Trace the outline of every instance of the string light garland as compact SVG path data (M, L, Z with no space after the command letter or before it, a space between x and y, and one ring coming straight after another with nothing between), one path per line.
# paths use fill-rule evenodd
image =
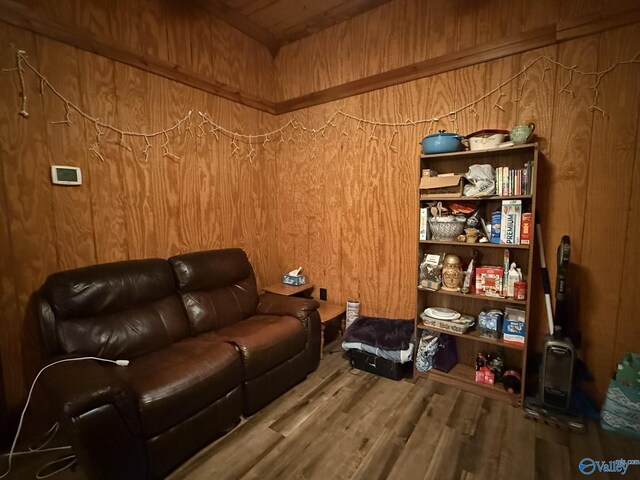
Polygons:
M240 157L240 142L248 145L249 151L245 156L252 164L256 157L258 144L267 149L270 142L277 140L275 147L279 148L282 143L303 139L305 134L311 138L314 153L318 145L318 134L324 139L330 128L336 129L340 136L352 140L352 135L347 129L347 122L357 122L356 132L361 131L368 136L369 143L380 139L376 134L377 128L393 128L387 147L391 152L398 153L397 140L400 128L427 125L429 134L433 131L434 125L444 118L448 118L454 130L457 130L457 115L468 110L478 118L477 104L496 96L491 108L505 111L500 101L508 95L503 92L504 88L522 77L514 102L521 102L525 85L529 80L528 72L537 64L543 62L542 83L553 65L568 72L568 78L557 93L566 93L575 99L575 93L570 89L576 75L593 78L591 103L588 109L606 115L605 111L598 105L601 84L604 77L620 66L640 63L640 50L633 58L615 63L601 71L582 71L575 65L568 66L548 56L540 56L527 63L523 68L479 97L451 111L416 120L407 119L403 122L387 122L357 116L339 109L333 112L319 128L312 128L305 125L295 116L275 130L261 133L245 133L231 130L217 123L206 113L193 108L170 126L156 131L132 131L119 128L87 113L57 90L29 61L26 51L10 45L16 57L16 67L3 69L3 72L17 72L20 86L21 107L18 114L25 119L29 119L25 73L31 73L38 79L41 96L48 90L61 101L66 112L62 120L52 121L52 124L71 126L74 114L93 124L95 131L95 141L87 149L103 162L107 161L99 149L109 131L117 136L117 145L132 153L134 148L124 139L144 139L142 157L145 162L150 161L150 151L154 148L151 139L161 138L160 152L162 157L178 163L181 158L170 150L171 141L170 134L182 133L201 138L211 134L219 141L219 132L230 139L231 155ZM336 121L339 116L343 120L339 127Z

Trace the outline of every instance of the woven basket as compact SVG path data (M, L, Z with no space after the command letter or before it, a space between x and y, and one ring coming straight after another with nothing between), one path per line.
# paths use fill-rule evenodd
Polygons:
M447 221L440 220L437 218L430 218L429 222L433 240L446 241L454 241L463 231L466 220L462 219L461 220Z

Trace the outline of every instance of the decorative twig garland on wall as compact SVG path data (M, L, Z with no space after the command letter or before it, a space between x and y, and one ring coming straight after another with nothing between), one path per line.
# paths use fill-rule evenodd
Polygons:
M601 83L604 77L620 66L640 63L640 50L633 58L615 63L603 71L592 72L579 70L576 65L567 66L547 56L540 56L526 64L522 69L481 96L458 108L419 120L408 119L403 122L386 122L361 117L339 110L334 111L319 128L312 128L304 124L295 116L277 129L268 132L248 134L230 130L212 120L208 114L196 109L189 112L170 126L161 130L148 132L123 130L85 112L56 89L29 61L26 52L11 45L12 50L16 56L16 67L2 70L6 72L17 72L20 85L21 110L17 113L25 119L29 118L25 78L25 73L30 72L39 80L41 96L48 88L65 106L65 118L51 123L68 125L72 124L71 115L76 114L95 126L95 142L87 149L103 161L107 161L99 149L108 131L116 135L118 145L133 153L133 148L125 139L144 138L143 159L147 163L152 145L149 140L159 136L162 140L161 149L162 156L176 162L181 158L170 151L170 133L181 133L184 125L184 132L201 138L210 134L219 140L218 131L230 139L231 156L240 155L239 142L247 144L250 151L244 156L253 163L259 145L266 149L269 142L276 141L276 148L283 143L302 138L306 134L310 136L316 150L319 135L324 139L329 128L340 129L340 137L345 136L348 141L352 138L345 125L349 121L357 122L356 132L360 130L369 135L369 141L379 141L376 131L378 127L394 129L386 147L394 153L398 152L396 137L400 127L428 125L428 133L432 132L434 124L447 117L455 128L458 113L468 110L478 117L476 105L496 95L491 108L504 111L500 101L506 96L502 89L523 76L515 102L521 101L524 86L529 79L527 71L542 61L544 66L541 80L543 81L552 64L569 72L569 78L558 91L576 97L570 88L576 75L593 78L590 110L606 115L605 111L598 105ZM339 117L343 118L340 126L335 122Z

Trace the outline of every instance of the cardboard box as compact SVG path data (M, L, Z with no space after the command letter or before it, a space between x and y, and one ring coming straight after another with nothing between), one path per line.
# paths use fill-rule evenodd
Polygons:
M421 177L420 188L423 192L420 198L458 198L462 197L463 189L463 180L464 176L461 174L453 174L449 175L441 175L434 177Z
M532 231L533 224L531 223L532 219L532 213L523 213L522 216L521 228L520 243L524 245L529 245L531 241Z
M522 200L502 200L501 217L500 240L500 244L512 244L516 245L520 244L521 219L522 211Z
M503 339L504 343L518 345L524 345L525 341L526 324L523 322L515 320L505 320L503 327Z
M511 307L507 307L505 310L505 318L503 328L503 341L508 344L520 345L524 345L525 341L526 326L525 319L525 311Z
M481 266L476 268L476 294L481 295L497 297L502 297L502 285L504 273L503 267L491 266Z

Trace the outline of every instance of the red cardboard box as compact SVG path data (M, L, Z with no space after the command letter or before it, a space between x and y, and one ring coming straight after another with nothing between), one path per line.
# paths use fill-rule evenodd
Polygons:
M502 285L504 273L503 267L491 266L481 266L476 268L476 294L481 295L497 297L502 297Z
M531 222L532 218L532 213L522 213L521 228L520 243L524 245L529 245L531 240L532 230L532 226Z

